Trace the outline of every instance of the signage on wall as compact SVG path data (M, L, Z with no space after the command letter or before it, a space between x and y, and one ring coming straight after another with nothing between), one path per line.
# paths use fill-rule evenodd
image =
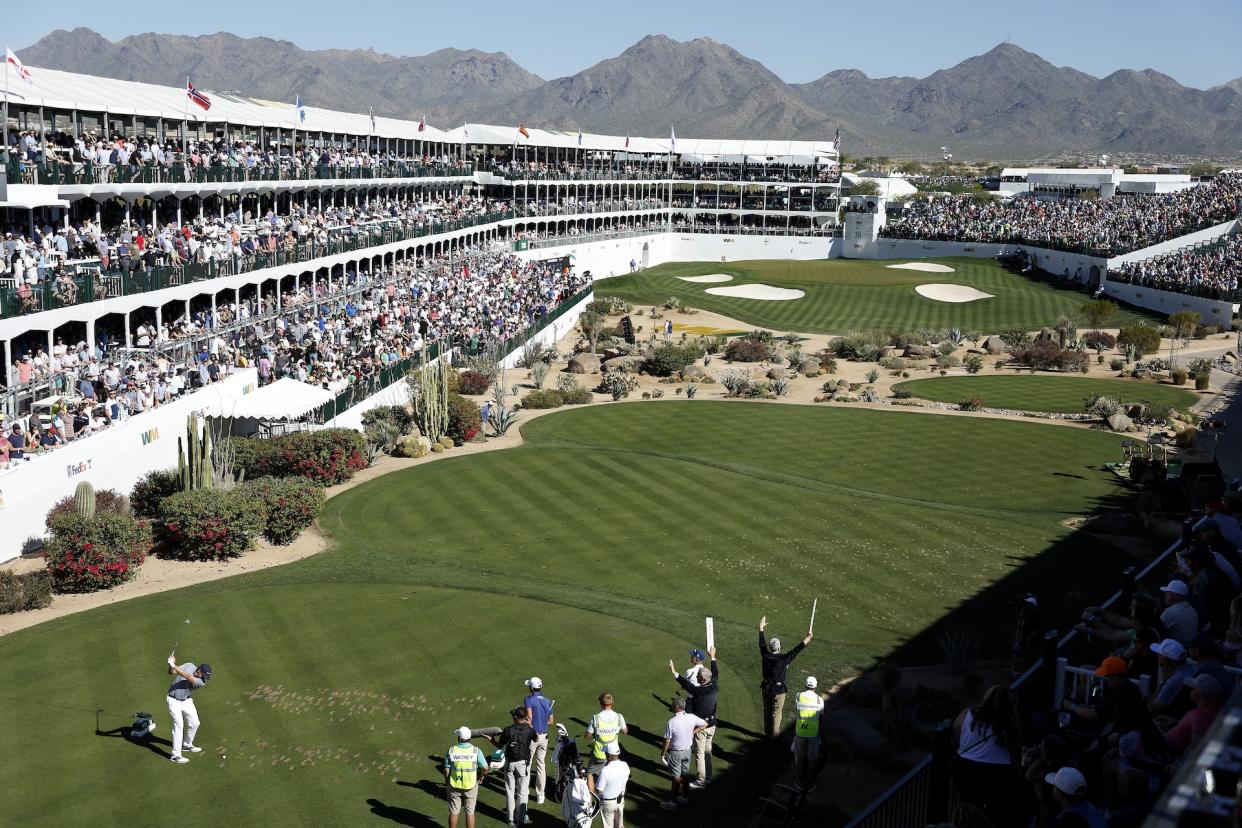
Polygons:
M67 477L71 478L80 474L90 469L93 461L90 458L80 463L67 465L66 467Z
M145 446L159 439L159 428L153 428L142 433L142 445Z

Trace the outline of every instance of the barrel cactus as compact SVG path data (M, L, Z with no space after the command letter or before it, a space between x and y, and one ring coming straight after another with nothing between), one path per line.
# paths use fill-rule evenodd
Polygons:
M89 519L95 517L96 507L96 494L93 485L88 482L84 481L77 485L74 496L74 503L76 515Z

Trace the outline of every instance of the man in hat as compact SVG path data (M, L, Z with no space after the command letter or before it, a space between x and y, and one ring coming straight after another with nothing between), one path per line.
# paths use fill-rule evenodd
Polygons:
M614 742L605 746L606 763L594 776L588 776L588 782L599 800L599 811L603 828L624 828L624 796L630 775L630 769L627 763L620 758L620 745Z
M194 738L200 725L200 720L191 694L203 686L212 677L212 669L209 663L194 664L190 662L177 666L174 653L167 658L168 674L177 677L168 689L167 698L169 712L172 719L172 752L170 758L173 763L184 764L189 762L182 752L199 753L202 749L194 744Z
M1144 704L1140 690L1128 679L1128 666L1125 660L1116 656L1108 656L1095 671L1095 675L1104 678L1105 692L1103 700L1095 705L1079 704L1068 698L1061 700L1061 710L1088 721L1099 722L1102 727L1117 718L1118 710L1127 710L1136 709Z
M1150 647L1152 652L1157 655L1159 668L1158 683L1155 695L1149 703L1148 708L1152 715L1180 716L1189 706L1188 694L1183 692L1183 687L1187 679L1195 675L1196 669L1194 665L1188 663L1186 649L1180 642L1172 638L1167 638Z
M1185 580L1175 579L1159 589L1164 597L1166 608L1161 614L1160 619L1169 636L1184 646L1199 628L1199 618L1196 610L1189 600L1191 591Z
M1221 709L1222 688L1219 682L1214 676L1205 673L1201 673L1186 680L1184 685L1190 689L1190 697L1195 706L1182 717L1165 735L1170 748L1178 755L1184 755L1187 750L1199 741L1211 726Z
M490 738L494 745L505 750L504 778L507 802L507 818L509 826L529 824L531 820L527 814L527 805L529 797L531 748L534 732L528 721L526 709L520 706L510 711L514 724L503 729L500 734Z
M710 669L705 668L694 671L687 671L688 675L678 675L671 659L669 665L675 679L687 694L687 711L698 716L707 722L707 726L695 734L693 752L698 776L689 784L691 789L701 789L712 781L712 759L711 754L716 725L716 713L719 688L718 681L719 675L714 646L705 653L711 657Z
M526 680L525 685L530 691L523 701L528 720L534 732L531 754L531 773L536 803L541 804L545 801L546 783L546 759L548 743L549 728L555 724L553 709L555 702L542 695L543 682L539 677L535 676Z
M769 640L765 636L766 616L759 621L759 647L762 665L762 676L761 687L764 699L764 717L766 737L770 740L775 739L779 731L785 699L787 671L790 664L812 639L810 630L802 641L787 653L781 653L781 641L775 637Z
M1086 779L1080 771L1071 767L1063 767L1054 773L1050 773L1045 776L1045 782L1052 787L1053 799L1061 810L1052 826L1084 825L1088 828L1107 828L1107 822L1104 814L1088 801Z
M706 658L706 654L704 650L698 648L694 648L689 651L691 666L685 670L683 674L684 678L693 682L697 682L698 675L704 668L704 662Z
M824 707L824 699L817 691L818 682L816 676L808 676L805 681L805 689L796 697L796 720L793 750L796 765L798 769L799 785L802 791L809 790L819 756L820 737L820 720Z
M465 810L467 828L475 828L475 810L480 782L487 773L488 765L482 750L470 743L472 733L468 727L462 726L455 731L456 743L446 751L443 770L447 786L447 794L449 809L449 828L456 828L459 814Z

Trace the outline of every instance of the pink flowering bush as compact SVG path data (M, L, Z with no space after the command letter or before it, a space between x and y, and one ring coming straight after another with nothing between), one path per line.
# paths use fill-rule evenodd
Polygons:
M175 493L163 501L161 520L157 525L155 533L161 557L185 560L224 560L238 556L253 546L254 538L264 530L267 513L265 505L254 498L248 489L244 486L226 490L209 488Z
M366 442L361 433L348 429L326 429L313 432L300 432L269 440L235 440L237 466L246 469L246 480L265 476L282 477L305 477L324 486L334 485L348 481L358 471L367 467Z
M44 557L56 592L89 592L109 588L132 579L151 547L151 531L147 522L122 513L105 512L88 519L72 513L55 516L50 522L50 539L45 548Z
M276 545L287 545L295 540L305 528L309 527L319 515L325 501L324 489L314 481L298 477L283 478L266 477L247 482L243 487L251 493L251 497L265 506L266 518L263 534L266 540Z

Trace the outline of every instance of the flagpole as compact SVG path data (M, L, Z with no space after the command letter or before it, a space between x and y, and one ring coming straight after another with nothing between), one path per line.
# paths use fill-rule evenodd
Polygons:
M190 77L187 75L186 86L184 91L183 110L182 152L184 162L188 153L189 136L188 135L188 103L189 97Z
M3 157L6 169L5 174L7 179L7 164L10 158L10 154L8 142L8 123L9 101L9 61L6 52L5 62L4 98L3 113Z

